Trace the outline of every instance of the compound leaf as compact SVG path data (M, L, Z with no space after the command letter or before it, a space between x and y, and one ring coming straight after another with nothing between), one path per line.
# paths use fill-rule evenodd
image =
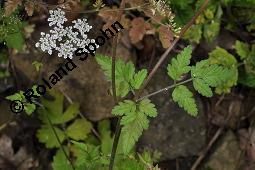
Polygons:
M197 106L195 102L195 100L192 93L186 86L180 85L174 89L174 90L172 94L173 101L177 102L179 106L183 108L185 110L191 115L193 116L197 116L198 112Z
M171 65L170 63L167 68L168 72L168 74L172 79L176 80L180 80L182 75L189 72L190 70L190 66L188 66L190 63L191 56L192 50L191 46L187 46L180 54L179 53L175 59L174 57L171 61Z
M77 119L67 128L66 132L68 136L75 140L82 140L86 139L88 135L91 131L92 127L92 124L88 121L84 119Z
M135 74L133 79L131 80L131 84L134 89L139 89L144 81L147 75L147 70L145 69L143 69L141 70Z
M52 128L48 125L44 125L38 130L36 135L38 139L41 143L45 143L46 147L49 148L60 147L60 145L54 132ZM54 129L61 143L64 141L65 137L65 135L63 131L56 127L54 127Z
M52 166L54 170L73 170L73 169L69 161L66 157L63 151L62 150L58 150L56 154L53 158L53 161Z
M140 111L148 116L152 117L156 117L157 115L157 109L156 109L154 104L152 103L151 102L149 99L143 99L139 104L139 109Z
M235 48L237 53L241 58L243 60L247 58L248 57L249 57L250 50L249 49L249 45L240 41L237 40L235 44Z
M211 89L207 83L202 79L198 78L197 78L193 80L193 85L196 91L202 95L206 97L212 97L213 93Z
M135 119L131 122L123 127L121 135L122 149L124 153L124 154L128 154L138 140L138 139L142 134L143 130L148 128L149 122L146 115L140 112L137 112Z
M136 108L136 104L133 101L129 100L124 100L123 102L119 102L119 104L112 109L112 114L115 115L121 116L125 114L135 112Z

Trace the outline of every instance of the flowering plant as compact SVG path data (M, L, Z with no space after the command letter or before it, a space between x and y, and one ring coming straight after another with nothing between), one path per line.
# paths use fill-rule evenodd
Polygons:
M49 23L49 26L53 28L48 32L50 33L41 32L41 36L39 40L40 41L35 44L35 46L41 48L42 51L46 51L51 55L54 49L58 52L58 56L61 57L73 59L73 53L79 48L83 49L83 52L88 52L86 48L84 47L90 43L94 43L96 41L93 39L89 39L87 35L87 33L91 30L92 26L91 26L87 23L87 19L78 19L71 22L75 25L71 26L64 26L64 23L68 20L65 16L65 12L58 8L58 9L49 11L50 15L48 19ZM96 45L96 49L100 46Z

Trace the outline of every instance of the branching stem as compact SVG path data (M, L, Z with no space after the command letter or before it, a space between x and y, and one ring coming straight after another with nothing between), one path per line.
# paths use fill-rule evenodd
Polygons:
M142 89L139 89L134 98L134 100L137 100L140 96L142 92L156 72L160 66L177 43L187 30L192 26L199 15L203 12L210 0L205 0L203 4L200 8L196 13L194 17L184 26L179 35L178 38L175 39L171 45L164 53L160 58L158 62L154 67L145 81L145 82L141 88ZM115 156L119 139L121 132L120 117L118 117L118 121L115 133L115 135L112 149L110 161L109 170L112 170L113 168ZM115 47L114 45L113 50L115 50L115 54L113 54L112 63L112 88L115 105L117 102L116 96L115 77L115 68L116 46ZM122 0L120 7L120 15L118 15L118 20L120 20L121 15L123 11L125 4L125 0ZM117 42L117 37L119 36L116 36L115 39ZM118 44L113 44L116 45L117 45Z
M170 46L162 55L159 60L150 73L140 89L139 89L134 98L136 100L138 99L145 88L158 69L166 58L170 52L175 46L181 38L186 32L194 23L198 16L204 11L210 0L205 0L203 4L193 17L182 29L178 37L174 40Z
M177 87L179 85L181 85L189 82L193 80L192 79L188 79L186 80L178 83L174 83L173 85L168 86L164 88L149 94L139 98L139 99L136 100L136 102L143 100L143 99L151 97L162 92L167 91L170 89Z

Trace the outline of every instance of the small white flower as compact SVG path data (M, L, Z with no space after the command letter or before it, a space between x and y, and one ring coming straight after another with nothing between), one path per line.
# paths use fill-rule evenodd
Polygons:
M51 10L49 11L50 15L50 17L48 19L49 22L50 20L49 25L50 26L57 25L58 27L62 27L62 23L63 25L65 21L66 23L67 19L65 17L65 12L58 8L58 9L53 11Z
M54 50L58 51L58 56L61 57L73 59L72 58L74 51L81 47L83 52L90 52L84 47L90 43L95 43L95 39L88 39L87 33L91 30L92 26L91 26L87 23L87 19L81 19L75 20L73 21L74 25L72 26L64 27L63 25L67 20L65 17L65 12L59 9L53 11L51 10L49 11L50 15L48 19L49 23L49 26L55 26L49 31L49 35L48 33L41 32L41 37L37 43L34 45L38 48L42 48L42 51L46 51L51 55L53 51ZM91 50L95 50L91 45L90 47ZM98 47L99 49L99 45L95 44L97 49Z
M74 48L72 44L71 44L69 40L68 40L64 43L60 43L60 47L56 48L59 52L58 55L60 57L64 57L65 59L68 58L72 59L72 56L74 52L76 49L77 48Z

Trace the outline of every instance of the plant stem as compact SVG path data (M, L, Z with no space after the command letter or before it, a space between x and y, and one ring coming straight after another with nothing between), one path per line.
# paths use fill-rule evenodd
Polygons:
M71 161L71 160L65 151L63 146L62 145L62 144L55 130L51 120L50 119L47 113L46 115L50 125L57 140L60 146L60 148L63 152L66 158L69 162L73 170L75 170L75 169ZM43 107L44 109L49 110L47 108Z
M184 34L193 24L197 18L203 11L206 7L209 2L209 0L205 0L205 1L193 18L189 21L189 23L185 25L181 31L178 37L178 38L175 39L171 45L160 58L158 62L154 67L145 81L145 82L141 88L136 95L135 94L134 100L138 99L140 95L151 79L154 75L167 56L177 43ZM113 168L114 161L118 143L121 132L120 117L118 117L118 121L115 133L115 135L112 149L110 161L109 170L112 170ZM114 68L112 66L112 82L116 83L115 82L115 66ZM126 0L123 0L121 3L121 8L124 9L125 2L124 1ZM120 20L121 15L122 14L118 15L118 20ZM113 97L114 95L114 91L117 90L113 88L112 90L113 92ZM112 84L112 87L115 87L115 84ZM114 64L116 63L112 63L114 66L116 65ZM120 11L121 14L123 10ZM117 37L118 36L114 37L117 38Z
M168 86L164 88L149 94L139 98L139 99L136 100L136 102L140 101L146 98L148 98L155 95L160 93L164 91L168 91L168 90L173 88L179 85L181 85L189 82L193 80L192 79L188 79L179 83L175 83L172 85Z
M134 98L136 100L138 99L143 91L147 85L158 69L166 58L170 52L175 46L177 43L186 32L194 23L197 18L204 10L208 4L210 0L205 0L203 4L190 21L182 28L180 33L178 37L174 40L170 46L162 55L159 60L150 73L140 89L139 89Z
M120 120L121 122L121 117L118 117L115 133L112 149L111 154L109 168L109 170L113 170L114 162L116 154L118 144L121 132L121 127ZM112 89L114 102L115 106L118 102L117 96L116 93L115 73L115 67L116 57L116 53L118 38L118 34L117 34L113 41L112 61ZM120 11L118 15L117 21L119 21L121 20L121 16L124 10L125 6L125 0L122 0L120 6Z

